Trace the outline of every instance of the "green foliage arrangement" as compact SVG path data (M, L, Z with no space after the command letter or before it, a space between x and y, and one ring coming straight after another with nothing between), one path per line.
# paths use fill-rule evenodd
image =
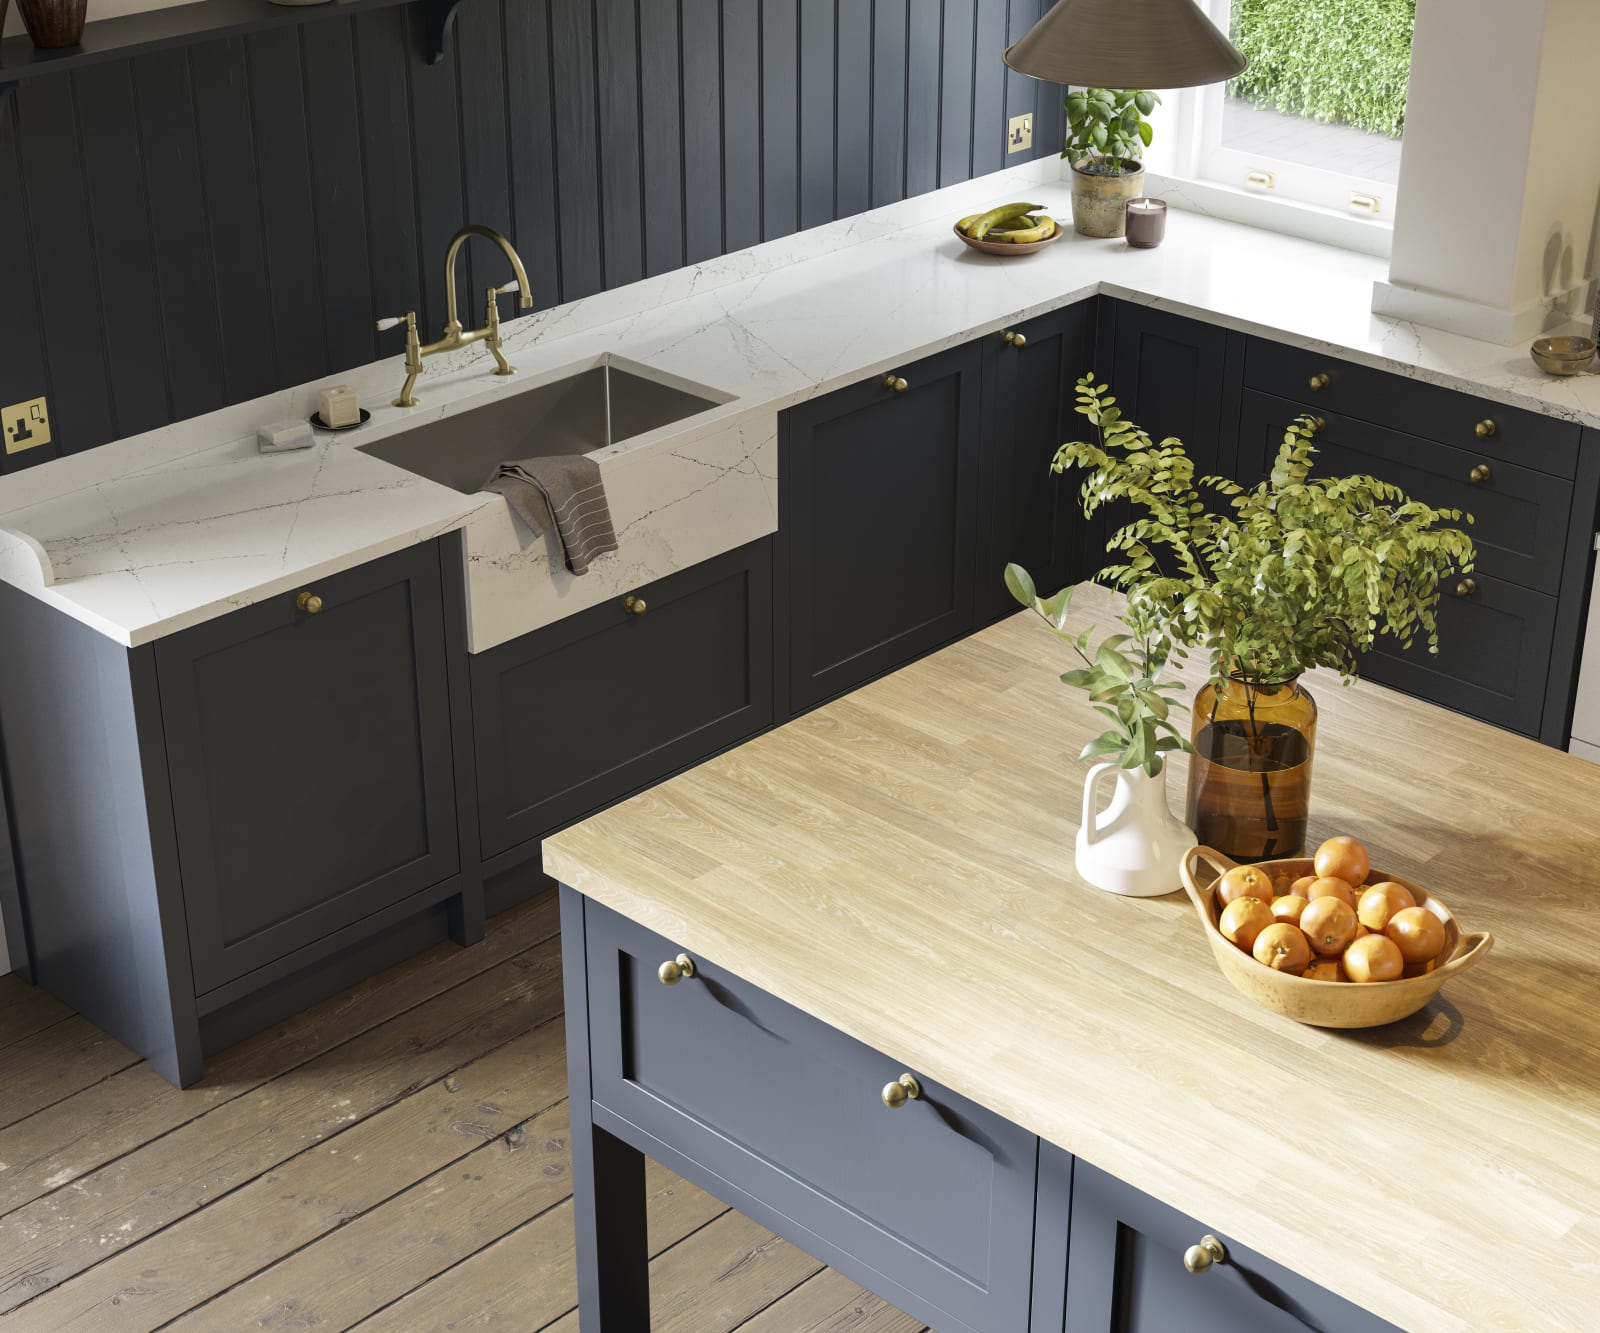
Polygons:
M1230 86L1234 95L1319 121L1343 123L1393 138L1403 135L1416 0L1234 0L1230 37L1251 64Z
M1366 475L1312 479L1315 419L1303 416L1288 428L1267 480L1250 489L1221 477L1200 478L1179 439L1157 442L1122 415L1109 391L1090 374L1078 381L1076 410L1097 428L1101 443L1071 442L1058 449L1051 469L1087 468L1081 494L1086 515L1113 501L1126 501L1145 513L1118 529L1107 548L1127 558L1101 574L1129 594L1130 621L1152 627L1182 647L1203 649L1211 658L1214 681L1229 675L1257 684L1282 683L1318 666L1337 669L1349 680L1357 675L1357 656L1384 633L1408 647L1420 635L1437 652L1436 612L1441 578L1473 567L1475 547L1464 531L1441 524L1461 520L1460 510L1438 510L1409 499L1399 488ZM1218 512L1201 499L1200 486L1226 501Z
M1144 90L1111 90L1100 88L1088 88L1069 92L1065 100L1067 131L1064 149L1061 155L1089 174L1121 175L1127 162L1137 163L1153 138L1152 125L1144 118L1162 101L1157 94Z
M1111 722L1113 726L1089 743L1078 757L1084 762L1115 753L1122 769L1142 768L1152 779L1161 773L1166 752L1193 748L1170 720L1171 711L1186 707L1167 692L1183 689L1180 681L1159 679L1173 654L1172 641L1151 626L1129 618L1128 625L1135 633L1108 635L1091 654L1092 626L1073 636L1063 628L1069 615L1072 587L1062 589L1048 599L1039 599L1033 580L1023 567L1011 562L1005 570L1006 586L1019 603L1037 613L1057 636L1066 642L1086 665L1062 674L1062 683L1085 691L1095 709Z

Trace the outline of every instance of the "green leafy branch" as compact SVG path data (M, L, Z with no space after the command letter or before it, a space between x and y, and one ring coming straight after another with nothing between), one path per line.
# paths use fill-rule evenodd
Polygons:
M1170 719L1173 710L1186 711L1184 704L1168 693L1183 688L1181 681L1159 679L1174 654L1171 640L1151 627L1130 621L1134 634L1112 634L1090 652L1093 626L1074 636L1064 628L1070 609L1072 587L1062 589L1048 599L1040 599L1030 574L1013 562L1005 570L1006 586L1019 603L1036 612L1053 632L1070 646L1085 665L1061 675L1062 683L1086 692L1093 707L1113 725L1086 746L1079 757L1083 762L1115 754L1122 769L1142 768L1152 779L1161 772L1166 752L1191 749L1188 741Z
M1125 163L1137 163L1153 139L1153 128L1146 118L1161 101L1157 94L1141 89L1116 90L1088 88L1069 92L1065 100L1067 128L1063 157L1092 174L1121 174Z

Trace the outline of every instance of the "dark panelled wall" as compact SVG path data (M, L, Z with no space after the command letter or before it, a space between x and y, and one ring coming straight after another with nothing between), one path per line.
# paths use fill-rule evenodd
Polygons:
M0 461L10 471L401 351L399 334L376 335L373 320L416 307L430 336L442 322L442 260L448 237L466 219L491 224L514 237L542 308L1003 167L1006 117L1035 113L1035 151L1051 155L1061 140L1058 90L1005 71L1000 53L1037 19L1047 0L464 0L449 55L436 67L421 63L419 6L379 10L119 61L23 83L11 104L0 103L0 405L49 395L55 443ZM502 260L480 258L484 283L472 279L470 246L460 290L480 320L481 286L504 277Z

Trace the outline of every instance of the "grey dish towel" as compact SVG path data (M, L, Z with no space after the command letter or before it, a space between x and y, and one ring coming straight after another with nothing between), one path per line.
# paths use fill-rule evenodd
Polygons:
M598 465L583 454L530 458L500 465L483 488L500 493L538 536L553 523L562 546L566 565L573 575L585 575L593 558L619 549Z

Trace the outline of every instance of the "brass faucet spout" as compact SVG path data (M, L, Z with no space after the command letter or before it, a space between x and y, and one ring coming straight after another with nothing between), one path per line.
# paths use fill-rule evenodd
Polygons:
M457 259L461 249L472 236L478 236L493 242L502 250L514 270L519 286L519 309L530 310L533 304L530 287L523 263L508 239L496 230L480 224L467 224L460 229L451 240L445 260L446 334L452 329L459 331L462 327L459 319L456 280Z

